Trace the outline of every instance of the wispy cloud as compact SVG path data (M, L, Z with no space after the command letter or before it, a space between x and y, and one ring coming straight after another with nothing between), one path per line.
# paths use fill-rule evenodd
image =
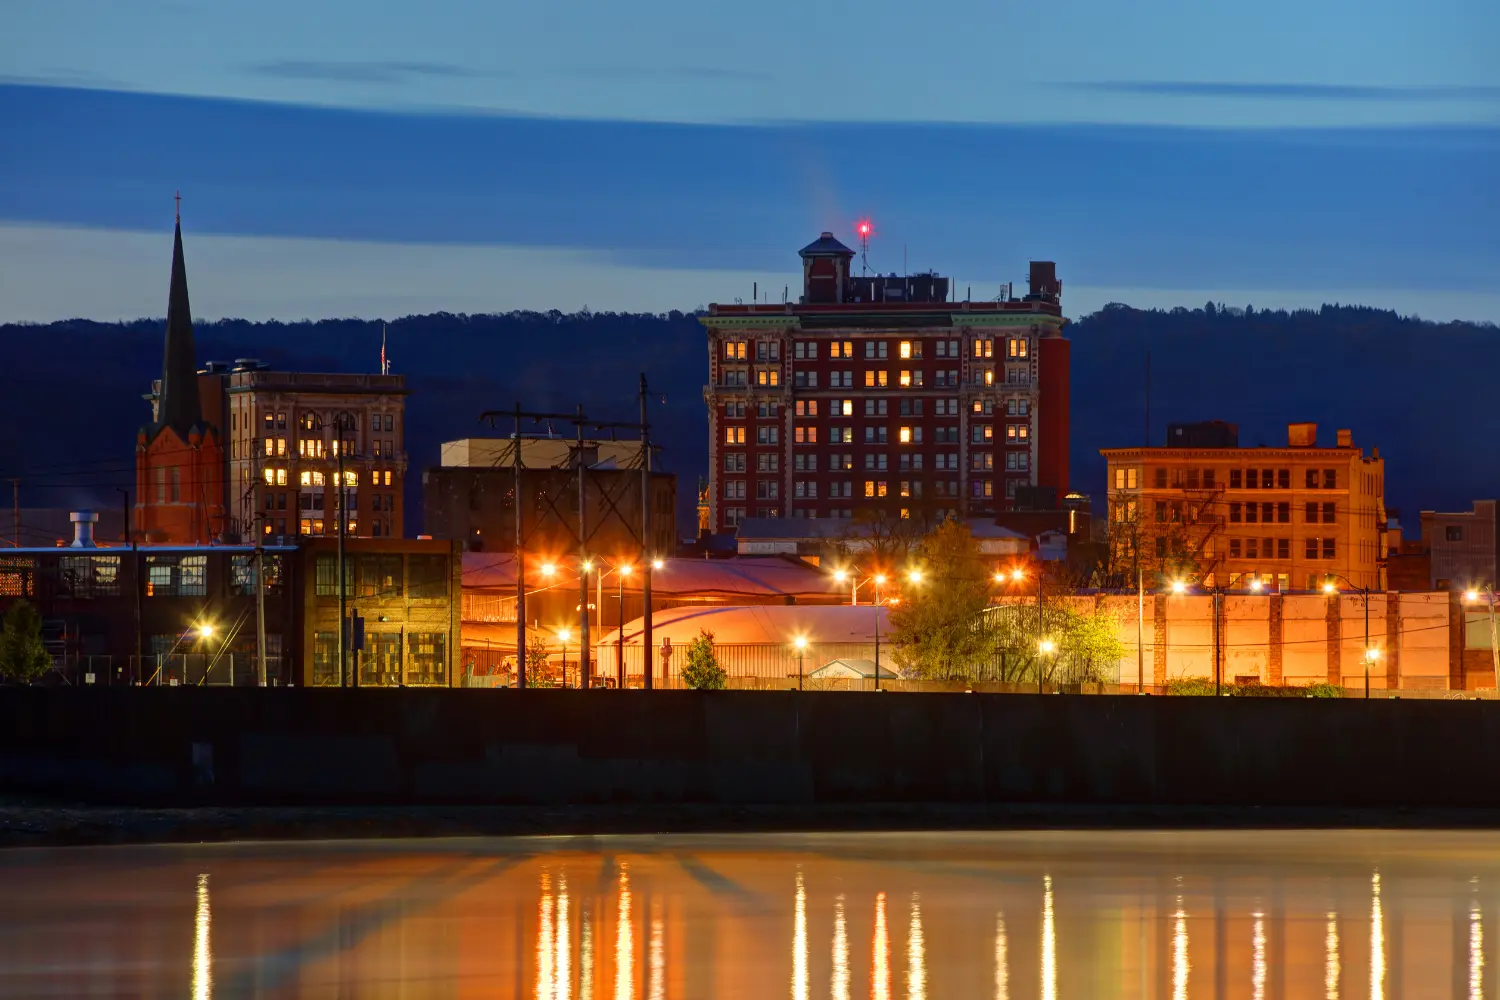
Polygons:
M1053 88L1113 94L1166 97L1202 97L1297 101L1349 101L1375 103L1415 102L1453 102L1500 99L1500 86L1475 85L1399 86L1300 83L1249 83L1214 81L1081 81L1052 83Z
M480 72L453 64L412 61L350 61L300 60L277 60L258 63L248 67L252 74L287 79L396 85L431 78L466 78L501 75L491 72Z
M641 80L664 79L708 81L767 82L775 78L772 74L764 72L705 66L603 66L591 67L562 68L554 71L554 75L596 79L623 80Z

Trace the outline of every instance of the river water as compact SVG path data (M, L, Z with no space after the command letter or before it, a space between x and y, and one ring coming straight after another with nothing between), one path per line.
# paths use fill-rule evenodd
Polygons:
M679 998L1121 1000L1496 997L1500 958L1500 835L1426 832L1282 831L754 835L505 839L0 851L0 996L174 998L478 998L624 1000Z

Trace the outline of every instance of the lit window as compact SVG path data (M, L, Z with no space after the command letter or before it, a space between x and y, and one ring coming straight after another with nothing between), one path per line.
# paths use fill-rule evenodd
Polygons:
M992 369L985 369L983 373L983 382L985 386L992 386L994 381L994 373Z
M728 427L726 430L726 444L741 444L745 443L745 428L741 427Z
M344 473L346 487L358 487L358 473L355 471L349 470Z
M267 467L264 471L264 477L267 485L274 485L275 481L275 470Z
M877 481L876 488L877 496L884 497L887 495L887 481Z
M854 412L853 400L847 399L841 401L841 414L844 416L852 416Z
M912 442L912 428L908 426L903 426L899 428L898 436L899 442L904 444Z
M864 496L867 497L875 497L875 481L868 480L864 482Z
M912 341L900 341L898 354L901 359L909 359L913 356L912 351Z
M265 447L265 454L272 457L275 453L275 439L268 437L264 439Z

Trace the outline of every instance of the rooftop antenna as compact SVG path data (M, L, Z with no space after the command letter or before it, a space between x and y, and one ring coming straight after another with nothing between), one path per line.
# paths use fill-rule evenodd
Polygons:
M859 238L861 258L862 275L868 275L868 262L867 257L869 238L873 231L873 227L869 219L861 219L856 224L856 232Z

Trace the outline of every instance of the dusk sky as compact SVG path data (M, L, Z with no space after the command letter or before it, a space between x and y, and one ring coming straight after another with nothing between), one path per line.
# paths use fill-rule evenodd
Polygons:
M1224 302L1261 308L1355 301L1438 319L1500 319L1500 59L1500 5L1490 0L1267 0L1254 4L1072 0L1033 5L762 2L751 6L646 0L633 4L476 4L445 0L408 5L272 0L6 0L0 44L0 321L163 314L174 190L181 189L194 307L201 317L307 318L523 308L686 309L794 285L795 249L829 228L850 242L855 218L875 219L872 267L942 270L979 298L1025 276L1027 259L1056 259L1073 316L1118 299L1139 306Z

